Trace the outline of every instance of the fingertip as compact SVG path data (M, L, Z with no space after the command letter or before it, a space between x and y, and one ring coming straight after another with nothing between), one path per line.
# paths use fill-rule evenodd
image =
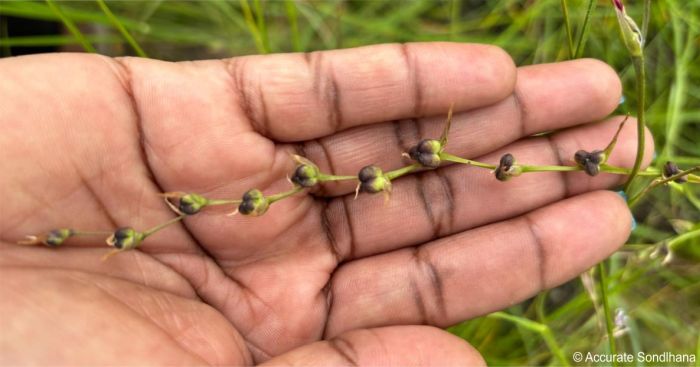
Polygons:
M608 115L616 109L619 104L620 99L622 95L622 86L621 81L616 71L609 65L601 60L590 58L576 60L586 71L587 75L594 76L586 81L591 84L589 89L593 96L596 104L600 106L601 118Z
M515 88L515 84L517 79L517 68L515 63L511 56L503 48L492 45L477 45L484 49L480 52L486 56L482 60L485 65L481 65L480 74L483 79L484 77L485 82L490 83L494 86L492 100L499 101L512 94Z

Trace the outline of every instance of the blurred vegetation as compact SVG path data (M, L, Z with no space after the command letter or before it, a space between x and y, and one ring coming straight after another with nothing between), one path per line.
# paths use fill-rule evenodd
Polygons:
M0 56L10 56L17 47L56 47L62 50L93 50L110 56L139 55L168 60L208 59L258 53L325 50L389 42L434 41L476 42L499 45L508 51L519 65L568 60L569 46L561 0L367 1L244 0L240 1L98 1L68 2L51 0L46 2L0 1ZM700 361L700 194L698 186L671 184L655 191L633 208L638 224L627 245L607 261L608 294L612 313L624 312L626 329L620 331L616 341L618 353L693 353ZM492 365L576 364L570 358L574 351L602 353L608 348L596 271L591 271L568 283L501 312L465 322L449 329L474 345ZM646 47L648 86L648 125L654 132L657 155L654 163L658 168L669 158L684 168L700 164L700 0L659 0L652 3ZM566 0L574 47L579 44L580 55L605 60L618 71L624 83L625 99L618 112L635 112L634 76L630 60L619 34L612 5L610 1ZM64 31L57 34L14 36L7 17L62 22ZM644 0L626 1L627 12L641 25ZM581 32L588 8L590 12L588 31Z

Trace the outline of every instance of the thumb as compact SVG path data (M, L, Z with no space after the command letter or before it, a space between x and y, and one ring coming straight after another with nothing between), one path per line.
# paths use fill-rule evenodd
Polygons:
M451 365L468 366L485 365L484 360L476 350L463 340L440 329L427 326L394 326L378 328L352 330L331 339L317 342L298 348L267 361L263 365L277 366L284 365L324 366L351 365L411 366L425 365L446 366Z

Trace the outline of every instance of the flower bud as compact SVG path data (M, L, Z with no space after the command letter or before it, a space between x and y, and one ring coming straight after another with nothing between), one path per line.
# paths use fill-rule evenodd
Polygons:
M600 164L606 161L606 156L604 152L600 150L596 150L591 152L588 152L584 150L580 150L575 153L574 159L578 166L582 168L589 176L595 176L599 173L600 169Z
M238 208L238 212L244 215L257 216L264 214L268 209L270 205L269 201L263 194L260 190L255 189L251 189L244 194L241 202Z
M114 247L118 250L130 250L138 247L145 237L143 233L137 231L130 227L123 227L116 230L107 240L107 244Z
M663 176L664 178L668 178L678 174L682 172L681 171L676 164L670 161L668 161L663 167ZM679 183L683 183L687 182L687 177L681 177L676 179L675 178L674 182Z
M435 168L439 167L441 160L439 154L443 148L443 144L439 140L431 139L424 139L409 150L409 154L410 158L418 162L425 167Z
M500 181L506 181L513 177L519 176L522 172L522 167L516 164L515 160L512 154L508 153L501 157L499 165L494 172L496 178Z
M362 168L358 174L358 178L360 182L359 191L370 193L376 193L384 191L391 191L391 181L385 176L380 168L376 166L370 165Z
M644 44L644 41L642 33L633 19L627 15L621 0L613 0L614 5L624 44L632 56L637 57L641 56Z

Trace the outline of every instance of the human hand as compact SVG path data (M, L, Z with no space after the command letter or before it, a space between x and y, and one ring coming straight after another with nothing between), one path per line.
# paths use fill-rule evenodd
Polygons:
M578 149L604 148L622 118L618 117L597 123L617 107L621 85L614 71L599 61L582 60L517 68L504 52L492 46L437 43L374 46L317 53L240 57L235 59L176 63L131 58L115 59L78 53L0 59L0 127L2 220L0 230L1 297L0 357L4 363L73 364L345 364L482 364L481 356L462 340L436 328L502 309L572 278L610 254L628 238L632 219L623 199L606 189L620 183L623 177L603 174L592 179L580 172L523 175L506 183L496 181L487 171L455 164L403 177L394 182L391 200L385 204L382 195L361 195L355 201L352 183L327 183L317 195L297 195L275 204L263 217L226 217L221 209L207 210L149 238L139 249L99 261L108 250L101 240L78 238L57 249L9 244L26 235L57 227L108 230L128 225L143 229L174 217L157 193L168 191L196 192L212 198L236 198L252 187L274 194L290 187L285 177L294 168L290 153L301 153L329 173L353 175L364 165L375 164L388 170L404 166L401 154L422 138L437 137L451 102L455 108L448 152L493 163L506 151L532 164L566 164ZM626 124L610 163L630 167L635 155L634 123ZM536 133L567 128L546 137L528 137Z

